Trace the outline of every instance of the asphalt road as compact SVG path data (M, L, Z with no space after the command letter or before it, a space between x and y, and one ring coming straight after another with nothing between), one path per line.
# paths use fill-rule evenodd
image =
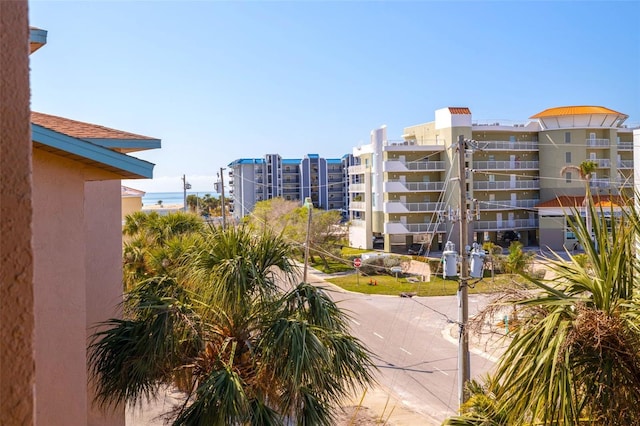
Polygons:
M458 405L457 345L444 336L457 319L457 297L423 297L405 298L386 296L376 296L345 292L332 286L331 297L351 314L353 334L363 341L375 355L379 370L378 381L409 409L423 415L434 424L439 424L446 418L456 413ZM494 367L494 363L484 357L471 353L471 377L479 377ZM482 296L470 295L469 300L469 311L472 316L486 299ZM325 283L320 274L310 273L309 281L318 285Z

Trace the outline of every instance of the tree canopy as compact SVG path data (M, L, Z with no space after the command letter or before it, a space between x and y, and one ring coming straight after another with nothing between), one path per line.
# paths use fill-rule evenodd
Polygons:
M163 385L173 385L185 393L184 403L171 414L175 425L284 425L288 424L331 425L335 411L346 395L373 382L374 365L369 352L348 330L348 317L330 298L325 289L299 282L299 272L291 260L292 246L280 236L243 226L226 229L206 225L194 215L179 213L174 217L133 215L124 233L132 239L124 258L127 287L123 304L124 317L111 319L98 325L91 340L89 365L97 387L98 402L103 408L156 396ZM139 256L131 254L134 242Z

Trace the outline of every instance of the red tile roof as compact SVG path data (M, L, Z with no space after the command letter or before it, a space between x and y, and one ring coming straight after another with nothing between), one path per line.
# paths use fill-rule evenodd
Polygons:
M566 106L562 107L556 107L547 109L530 117L531 118L541 118L562 116L579 115L602 114L610 114L619 115L627 117L625 114L600 106Z
M541 208L576 207L580 208L583 204L585 196L559 196L555 198L538 204L535 208ZM623 197L615 195L594 195L593 198L595 206L610 207L612 203L617 206L625 206L627 203Z
M465 114L470 115L471 113L470 109L466 107L450 107L448 108L451 114Z
M31 112L31 119L32 123L46 128L75 138L84 139L108 139L141 140L155 140L155 138L139 135L98 125L89 123L82 122L65 118L37 112Z

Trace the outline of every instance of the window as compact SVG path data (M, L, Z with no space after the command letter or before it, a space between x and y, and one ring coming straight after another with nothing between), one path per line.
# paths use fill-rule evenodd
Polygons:
M571 152L566 152L565 155L565 162L568 164L572 163L571 162Z
M491 174L488 176L489 182L495 182L495 175Z
M572 176L571 172L567 172L565 173L566 179L566 183L571 183L572 181Z
M565 132L565 143L570 143L571 141L571 133L569 132Z

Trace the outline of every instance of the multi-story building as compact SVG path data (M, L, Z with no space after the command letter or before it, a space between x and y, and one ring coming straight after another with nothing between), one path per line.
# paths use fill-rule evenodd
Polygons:
M459 241L457 220L461 207L472 220L469 225L469 241L487 241L502 242L505 235L518 235L522 244L547 246L554 249L562 248L570 237L565 220L565 209L546 209L544 202L554 200L561 196L585 197L585 182L570 172L560 173L564 166L577 166L585 160L596 161L598 168L588 181L594 195L633 196L633 130L623 125L627 115L602 107L580 106L552 108L532 116L531 121L520 123L489 122L485 123L474 121L469 108L443 108L435 112L435 121L405 128L401 141L387 140L386 126L371 132L371 144L353 148L354 164L349 169L350 220L350 244L356 247L371 248L375 238L384 238L385 251L401 251L413 243L425 243L434 250L440 249L445 241ZM466 171L465 204L460 206L458 137L465 138L464 166Z
M352 155L346 155L339 159L325 159L316 154L307 154L303 159L283 159L279 154L267 154L264 158L246 159L238 159L229 164L229 177L230 195L233 199L233 215L237 220L251 213L255 204L260 201L278 197L290 200L302 202L307 197L311 198L315 207L327 210L341 210L346 212L348 205L348 195L346 181L348 167L353 163Z

